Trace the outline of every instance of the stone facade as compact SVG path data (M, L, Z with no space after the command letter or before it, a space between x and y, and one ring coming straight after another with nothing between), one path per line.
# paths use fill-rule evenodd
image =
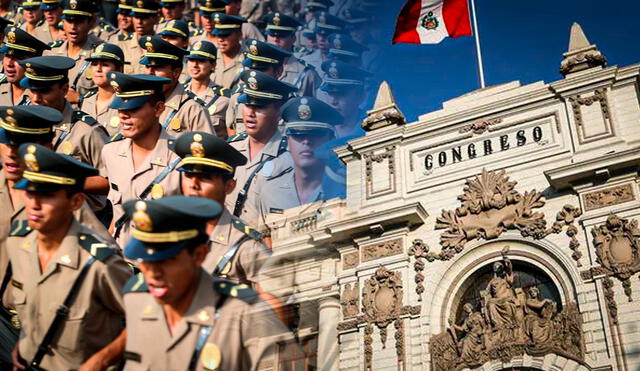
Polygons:
M387 84L381 86L374 107L363 124L368 133L336 151L347 167L347 197L285 211L269 217L275 255L287 261L293 284L283 292L300 307L299 338L318 340L311 352L320 370L503 370L640 370L638 319L640 315L640 228L639 176L640 142L639 66L609 67L597 48L589 43L578 25L573 26L569 51L561 65L564 79L548 84L539 82L523 86L514 82L476 91L443 103L443 109L420 116L417 122L406 123Z

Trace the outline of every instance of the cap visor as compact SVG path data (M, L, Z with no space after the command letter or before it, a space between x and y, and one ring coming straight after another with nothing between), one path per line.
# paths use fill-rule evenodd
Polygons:
M216 167L203 165L188 164L182 166L178 168L178 171L182 172L200 174L222 175L227 174L231 174L221 169Z
M23 190L31 192L35 192L44 193L54 192L68 186L51 183L45 183L33 182L26 179L23 179L13 186L14 189Z
M237 102L240 103L248 105L257 106L265 106L273 102L277 102L275 100L261 99L256 98L250 96L245 93L244 93L239 96L238 97Z
M162 249L153 249L152 247L157 244L146 243L137 239L133 236L125 246L124 253L126 257L133 260L153 262L154 261L163 261L175 257L186 245L186 241L179 242L170 247Z
M129 110L136 109L140 107L152 97L149 94L148 96L144 96L124 99L116 96L108 107L119 110Z
M266 36L267 35L279 37L285 37L290 36L294 34L295 33L291 31L277 30L269 29L265 31Z
M158 33L158 35L163 36L171 36L185 38L185 39L187 38L183 35L173 31L162 31Z
M167 59L155 57L151 58L147 57L144 57L138 62L142 65L152 67L156 67L163 66L174 63L177 61L171 59Z
M212 35L217 36L227 36L231 34L234 30L240 30L240 28L234 29L222 29L214 28L211 32Z
M185 57L186 59L199 60L204 60L215 61L215 59L209 58L205 56L194 54L190 54Z
M52 81L42 81L32 80L26 77L25 77L20 80L20 86L26 89L35 90L44 90L48 89L60 80Z

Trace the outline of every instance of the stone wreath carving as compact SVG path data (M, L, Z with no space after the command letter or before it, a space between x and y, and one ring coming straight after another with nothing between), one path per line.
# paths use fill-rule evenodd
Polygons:
M510 260L507 256L508 248L503 251L503 260L494 264L494 276L480 293L483 302L478 309L469 303L465 303L463 318L449 321L450 326L445 332L432 336L430 340L430 352L432 356L433 369L437 371L450 371L478 367L490 360L497 359L507 363L513 357L525 354L539 356L551 353L555 353L580 362L584 362L584 346L581 317L574 303L569 303L560 311L560 304L550 299L542 298L537 286L514 288L514 274Z
M626 295L630 301L632 301L631 294L632 294L630 278L636 273L640 271L640 231L637 220L630 220L611 214L603 225L594 227L591 232L593 237L593 243L596 251L596 259L608 275L612 275L621 281Z
M566 226L566 235L570 237L569 246L573 252L572 256L579 267L582 254L578 249L580 245L576 237L578 230L574 223L576 218L582 214L578 208L567 204L556 214L556 220L551 227L547 228L544 213L534 211L546 204L541 193L535 190L527 191L522 194L514 189L517 182L509 180L504 170L487 172L484 168L481 174L472 179L467 179L463 194L457 197L462 203L457 209L447 211L443 210L441 216L436 218L436 230L444 229L440 239L441 251L437 253L430 252L428 246L420 239L414 240L408 254L415 256L416 290L419 295L425 290L422 284L424 277L423 272L425 264L424 260L431 262L435 260L449 260L462 251L469 241L483 239L488 240L495 239L508 230L518 230L523 237L542 239L551 234L559 234Z

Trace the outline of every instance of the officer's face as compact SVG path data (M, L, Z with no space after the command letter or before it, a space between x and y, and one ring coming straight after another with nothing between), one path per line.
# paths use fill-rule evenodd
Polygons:
M323 54L327 53L329 49L329 41L328 43L327 35L321 34L323 33L318 33L316 36L317 47L320 49Z
M231 3L225 6L225 13L229 15L238 15L240 11L242 2L233 0Z
M180 76L182 69L168 64L167 65L157 66L145 66L145 74L152 75L167 78L172 80L172 83L164 85L164 90L165 94L169 92L173 89L175 84L178 80Z
M187 310L193 294L197 288L197 283L200 273L200 268L208 251L207 244L201 244L194 249L193 253L184 248L174 257L169 259L156 262L139 262L139 268L144 277L149 288L149 292L159 304Z
M279 108L277 105L272 103L266 106L258 106L242 104L242 115L245 126L245 130L249 136L263 140L269 140L277 128L277 124L280 119Z
M191 77L196 80L202 80L207 78L215 67L215 63L208 60L189 59L187 62L188 72Z
M303 37L303 42L304 46L310 49L314 50L318 48L317 41L316 37L310 37L312 38L307 37Z
M335 109L340 112L343 117L348 118L352 117L359 110L359 106L362 102L362 98L363 99L361 90L357 89L350 89L343 91L339 92L335 92L329 93L329 104Z
M162 7L161 9L163 17L168 21L173 20L178 20L182 18L182 14L184 11L185 7L184 3L181 3L177 4L172 4L168 6Z
M296 168L305 168L314 167L324 164L315 155L315 150L323 144L329 141L333 137L327 133L317 133L316 135L302 134L298 134L288 135L289 150L290 152Z
M62 13L62 8L58 7L58 8L51 10L44 10L43 12L45 21L46 21L49 26L55 26L60 22Z
M201 21L203 29L209 34L214 28L215 24L209 15L205 15L201 16Z
M123 12L117 14L117 18L118 28L121 30L132 31L133 29L133 24L131 15L128 13Z
M295 42L295 38L292 34L292 36L278 36L268 35L267 38L267 42L277 46L285 50L289 51L293 50L293 46Z
M63 85L59 84L55 84L50 87L46 89L28 90L28 93L31 100L32 104L37 105L50 107L62 110L64 107L66 92L67 94L69 87L69 83Z
M7 55L5 54L3 58L3 62L4 72L7 78L8 82L13 83L18 83L24 76L24 69L18 64L19 60L26 59L22 58L19 59L14 56Z
M221 53L232 54L239 50L240 46L240 40L242 35L240 31L235 31L230 34L225 36L220 35L216 36L216 45Z
M40 9L36 8L37 9L23 9L23 15L25 22L32 24L34 24L38 22L42 17L42 13Z
M78 210L82 205L85 199L84 193L79 192L69 196L65 189L60 189L54 192L44 193L26 191L24 200L28 223L31 228L45 235L59 232L61 227L65 226L73 217L73 211Z
M188 48L188 41L187 39L182 37L174 36L162 35L164 36L161 36L163 40L168 42L175 46L186 49Z
M137 16L133 18L133 24L135 32L138 36L153 35L155 32L154 28L157 21L157 16Z
M109 86L109 82L106 77L108 72L115 71L121 72L122 68L119 68L114 62L103 60L95 60L91 62L91 67L93 75L93 80L96 85L103 88Z
M88 33L91 27L91 19L87 17L78 17L70 19L63 19L63 27L67 40L75 44L81 44L85 42L88 36Z
M134 140L142 138L153 130L159 126L158 122L164 108L164 102L157 102L153 104L150 102L145 102L143 105L136 109L128 110L119 110L118 114L120 121L120 127L122 135L126 138L130 138Z
M2 161L4 174L7 180L15 182L22 178L22 170L19 158L18 150L18 146L13 146L6 144L0 143L0 156Z
M234 179L225 180L221 175L181 172L181 187L183 195L193 197L201 197L216 201L222 205L224 205L226 196L234 190L236 183Z

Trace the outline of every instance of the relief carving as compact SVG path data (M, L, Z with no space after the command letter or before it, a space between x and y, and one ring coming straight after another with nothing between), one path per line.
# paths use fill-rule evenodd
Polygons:
M357 281L351 289L351 284L347 283L344 287L340 301L342 309L343 318L348 318L356 316L358 314L359 300L359 284Z
M494 276L480 293L483 298L482 308L474 308L469 302L463 306L464 314L463 318L449 321L450 326L445 332L432 336L430 340L433 368L438 371L460 370L466 368L474 368L495 359L507 362L513 357L525 354L539 356L551 353L555 353L580 362L584 361L584 346L581 316L574 303L570 303L559 311L560 303L541 297L538 287L532 286L525 289L514 287L514 276L511 260L507 257L508 247L502 251L503 259L493 264Z
M611 117L610 113L605 89L596 89L593 95L585 98L580 96L570 97L569 99L576 124L579 128L578 133L578 139L581 144L587 143L589 139L582 130L584 123L581 106L592 106L595 102L599 104L602 116L605 122L610 121ZM608 134L611 134L610 122L608 125Z
M395 146L389 146L385 148L385 152L376 154L371 153L363 155L365 159L366 192L367 198L370 198L384 195L395 191L395 154L394 156ZM374 190L373 179L373 163L381 163L386 160L388 163L388 168L389 176L387 181L388 185L384 189Z
M490 126L498 124L502 122L502 118L495 118L493 119L488 119L476 121L470 124L464 126L459 129L459 133L464 133L471 132L476 135L480 135L487 131L491 131Z
M377 259L384 257L395 255L402 253L402 239L396 239L394 240L387 241L372 245L364 246L362 253L362 258L363 262L365 262Z
M351 252L353 253L348 253L343 255L343 269L345 270L349 269L354 268L359 264L359 256L358 252Z
M586 211L594 210L600 208L615 205L634 200L635 198L631 184L626 184L587 193L583 196L584 203Z
M640 231L637 220L629 220L621 218L616 215L610 215L607 219L604 225L594 227L591 232L593 237L593 243L596 250L596 261L610 274L622 281L624 291L630 302L632 293L630 283L630 278L636 273L640 271Z

